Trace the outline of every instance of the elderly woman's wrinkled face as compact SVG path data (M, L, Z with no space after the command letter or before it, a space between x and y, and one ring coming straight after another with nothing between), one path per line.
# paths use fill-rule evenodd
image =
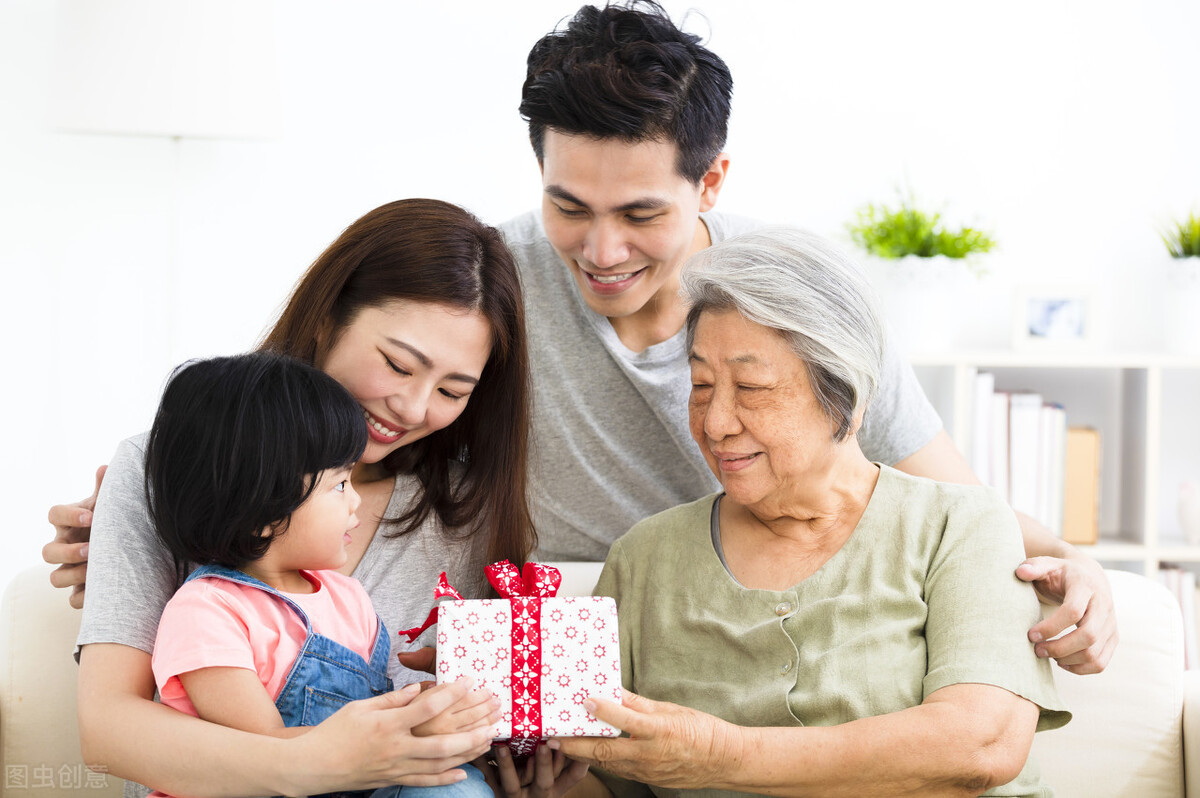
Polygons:
M692 386L689 404L690 431L709 465L731 499L743 505L786 498L779 491L825 474L837 449L832 437L832 424L812 392L806 366L780 335L731 311L703 312L697 323L690 357Z

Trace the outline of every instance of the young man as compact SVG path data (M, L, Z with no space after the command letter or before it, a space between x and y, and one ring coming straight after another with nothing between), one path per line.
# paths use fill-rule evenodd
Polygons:
M534 387L534 441L531 501L543 560L603 559L613 541L641 518L719 489L688 432L687 408L690 380L683 330L686 311L678 294L680 269L691 253L760 224L714 211L731 159L723 152L733 83L726 65L694 36L680 31L657 4L636 1L626 6L583 7L565 27L540 39L530 53L521 106L543 177L543 207L501 226L522 270ZM1017 573L1064 607L1029 633L1040 656L1054 656L1064 668L1082 673L1103 669L1117 640L1108 585L1099 567L1027 518L1021 518L1027 553L1033 556ZM857 438L867 456L910 473L948 481L979 482L945 431L911 370L891 349L884 377ZM1059 641L1045 642L1074 623L1079 628Z

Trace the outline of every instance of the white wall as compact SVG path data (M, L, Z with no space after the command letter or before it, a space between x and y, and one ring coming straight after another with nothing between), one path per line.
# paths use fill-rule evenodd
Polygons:
M50 503L82 497L119 439L148 425L163 377L181 359L250 348L301 271L348 222L382 202L411 195L455 200L495 223L532 206L540 199L536 168L516 108L528 45L576 6L563 0L514 3L278 0L274 8L284 114L282 137L260 142L181 140L55 133L47 122L56 5L42 0L0 0L0 269L7 368L1 400L7 424L0 477L9 524L0 535L0 585L38 557L51 532L44 515ZM1145 348L1157 345L1154 285L1160 258L1155 226L1200 204L1200 105L1194 101L1200 70L1200 6L1191 0L1014 3L696 0L705 17L690 22L730 64L736 83L730 147L734 162L721 207L839 235L854 209L866 201L891 199L902 182L956 220L981 223L995 232L1004 250L981 289L993 313L975 333L981 343L1005 340L1010 285L1050 279L1092 286L1098 293L1106 343ZM690 3L666 3L678 18Z

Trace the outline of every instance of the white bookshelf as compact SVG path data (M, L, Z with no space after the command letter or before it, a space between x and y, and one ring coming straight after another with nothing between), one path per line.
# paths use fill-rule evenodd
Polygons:
M1200 358L1186 358L1154 353L1107 353L1079 350L983 350L910 356L910 362L960 450L970 458L973 390L976 373L986 370L995 374L997 390L1032 390L1065 407L1069 426L1094 426L1101 434L1100 541L1095 545L1079 547L1106 566L1155 575L1161 563L1176 563L1200 571L1200 547L1185 544L1176 510L1178 486L1182 480L1200 481Z

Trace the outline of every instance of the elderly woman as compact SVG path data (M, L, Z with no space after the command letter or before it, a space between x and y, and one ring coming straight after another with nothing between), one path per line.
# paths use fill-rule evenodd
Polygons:
M779 795L981 795L1049 796L1027 759L1035 729L1057 728L1070 719L1057 698L1047 662L1036 657L1025 631L1040 613L1033 588L1014 578L1011 565L1024 557L1015 515L991 489L936 483L866 460L854 437L875 387L883 349L882 321L864 277L841 255L815 236L775 228L729 240L693 257L681 278L691 303L687 324L692 372L690 430L724 491L640 522L613 546L596 590L619 604L626 699L622 706L596 700L587 707L632 736L616 740L562 739L554 747L624 778L603 777L617 795L645 793L644 783L660 795L686 795L700 789Z

